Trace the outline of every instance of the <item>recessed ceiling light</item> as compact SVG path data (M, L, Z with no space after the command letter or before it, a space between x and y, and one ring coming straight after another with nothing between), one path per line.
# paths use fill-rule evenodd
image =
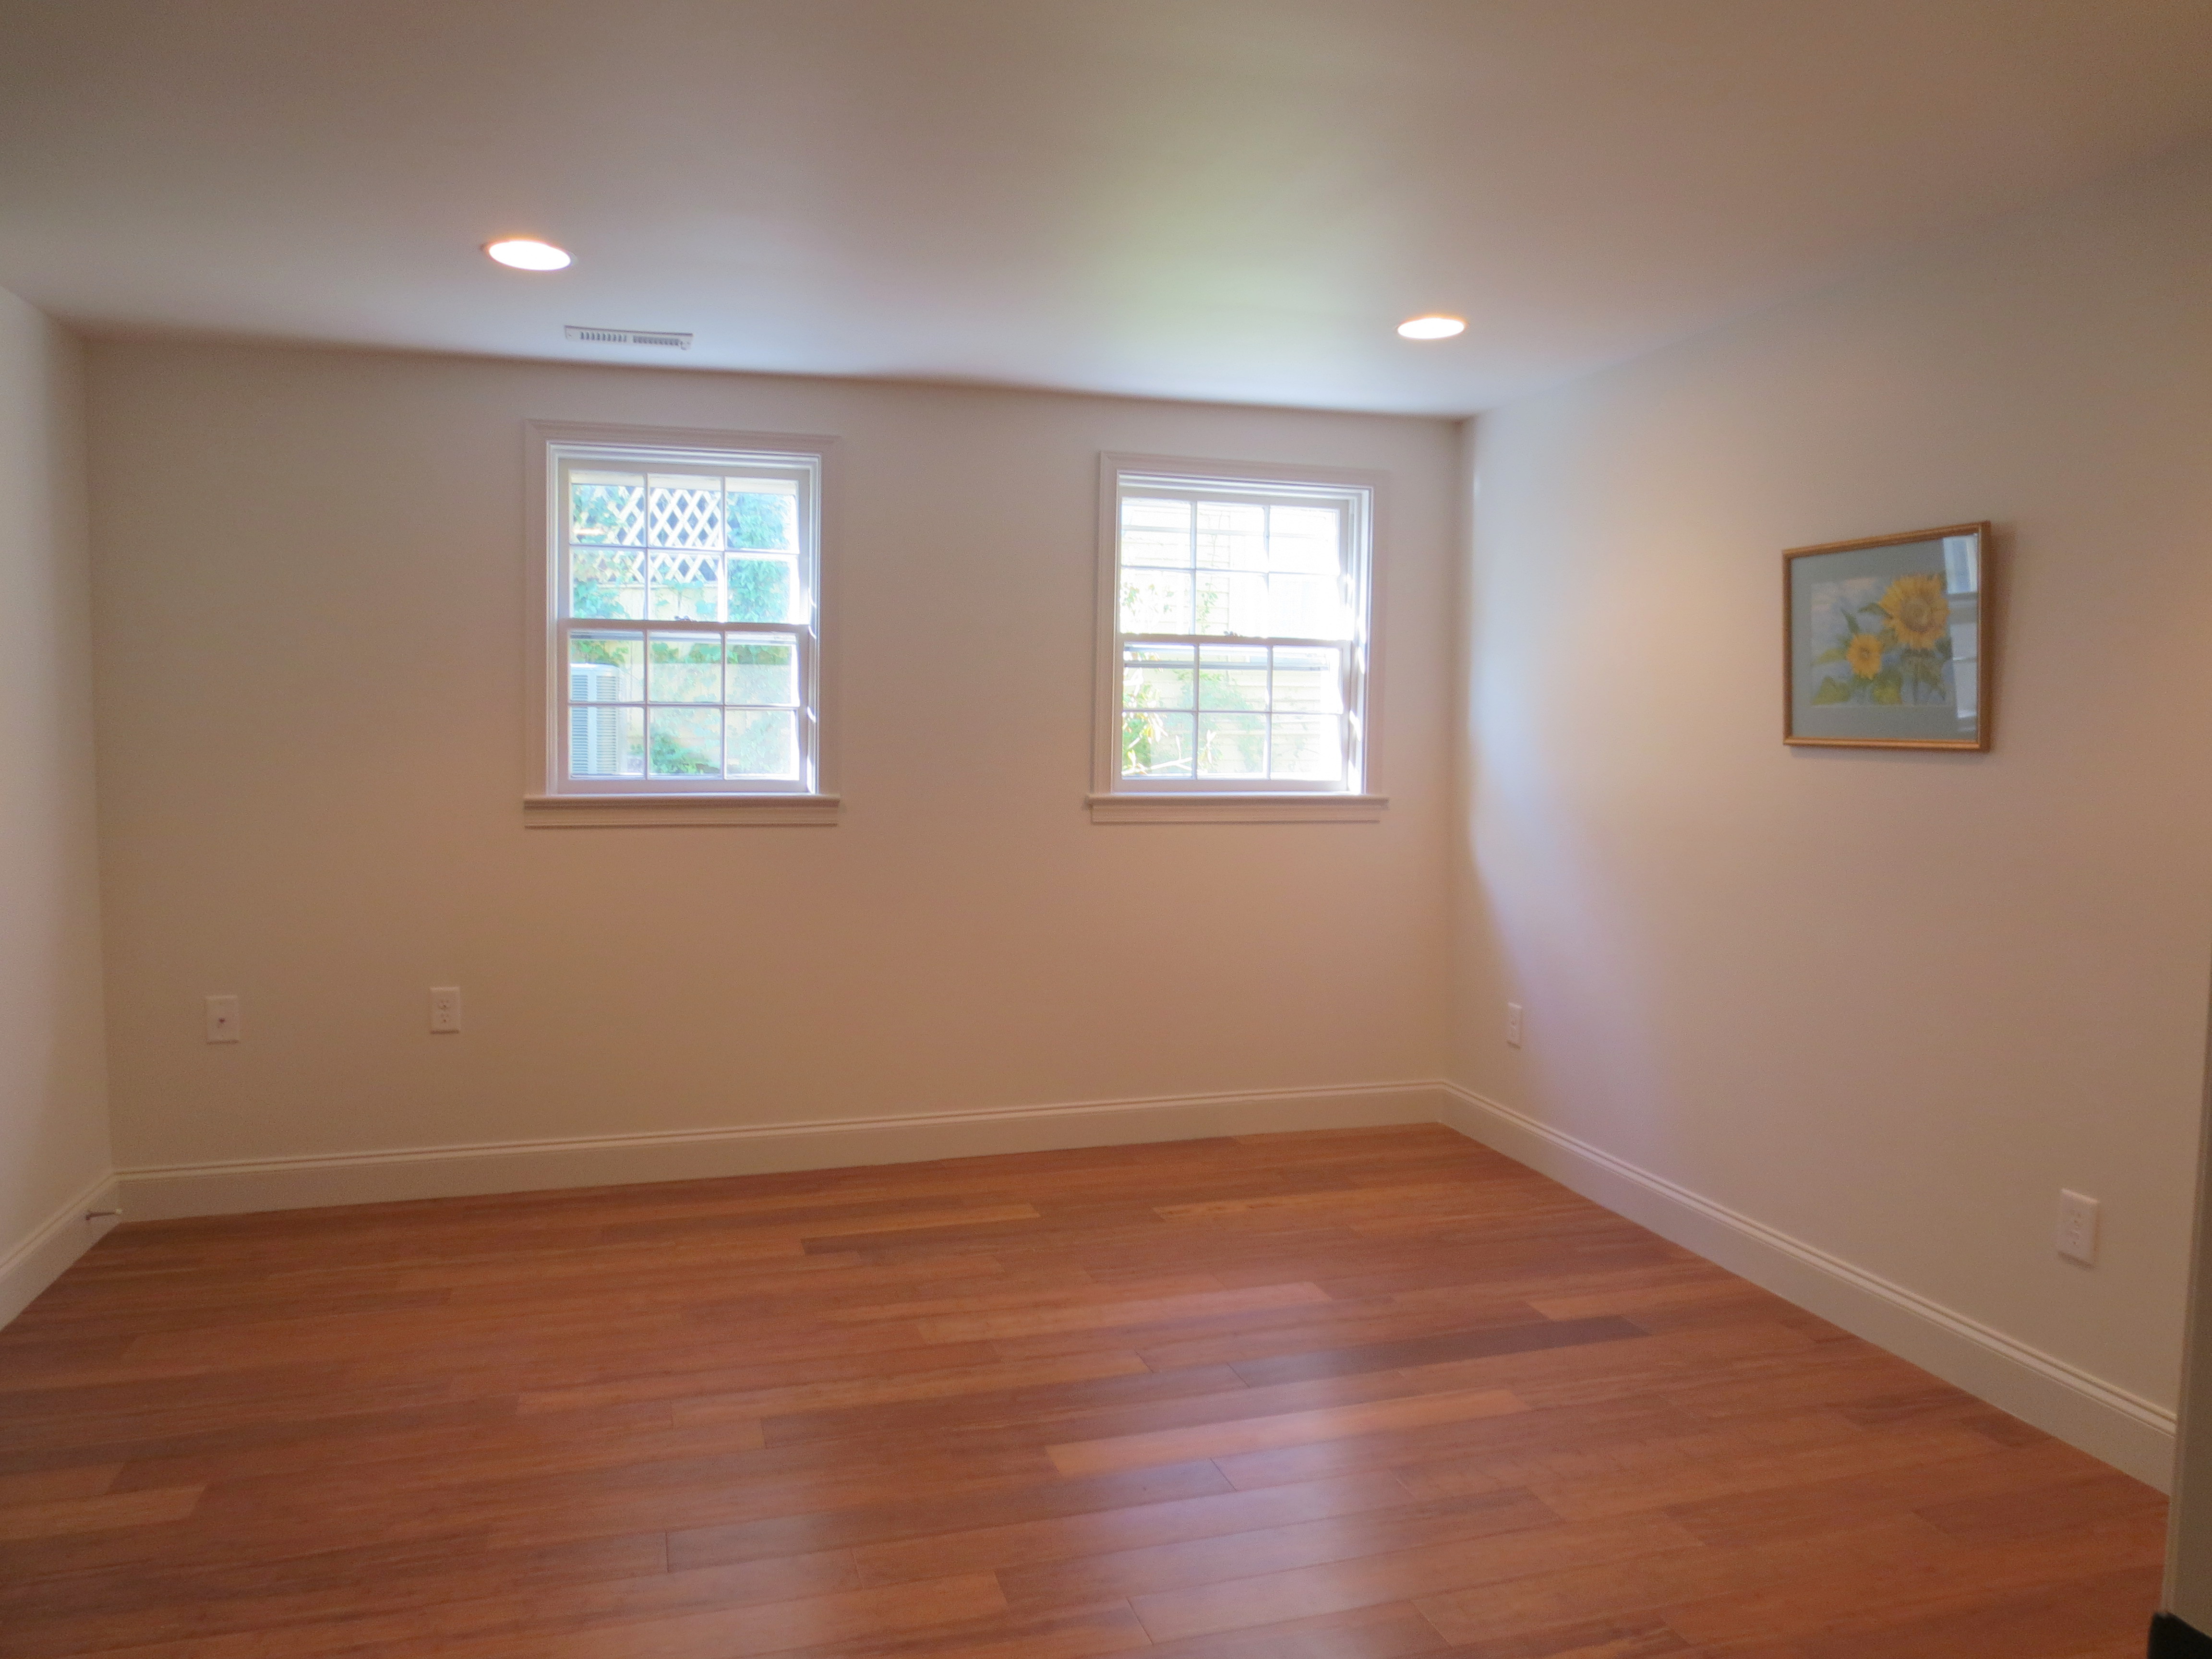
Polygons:
M1451 337L1462 332L1467 325L1464 319L1442 314L1430 314L1413 318L1401 324L1396 331L1401 337L1415 340L1434 340Z
M544 241L527 238L514 238L495 240L484 246L487 254L500 264L516 269L534 271L561 270L571 264L571 257L566 251Z

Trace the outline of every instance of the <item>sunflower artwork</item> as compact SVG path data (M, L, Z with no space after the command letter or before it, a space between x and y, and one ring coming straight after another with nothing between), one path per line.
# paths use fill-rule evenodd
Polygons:
M1988 601L1987 525L1980 523L1793 550L1784 555L1785 641L1785 741L1790 744L1856 747L1987 749L1989 735L1984 620Z
M1939 573L1911 573L1884 581L1874 576L1813 584L1812 605L1816 636L1834 641L1814 657L1815 666L1836 665L1814 687L1813 702L1820 706L1854 702L1890 705L1931 703L1949 707L1954 701L1949 674L1951 665L1950 609L1944 577Z

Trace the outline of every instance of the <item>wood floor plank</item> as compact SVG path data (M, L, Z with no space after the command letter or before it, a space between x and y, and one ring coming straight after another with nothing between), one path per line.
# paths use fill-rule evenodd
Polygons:
M1425 1659L1452 1651L1434 1628L1411 1605L1399 1601L1210 1635L1154 1644L1146 1650L1146 1659Z
M2027 1493L2063 1486L2089 1504L2131 1513L2145 1506L2162 1512L2160 1495L2135 1482L2112 1482L2110 1472L2081 1453L2055 1442L2014 1449L1992 1444L1984 1456L1881 1468L1788 1486L1763 1486L1723 1497L1668 1505L1668 1514L1706 1543L1735 1548L1788 1535L1836 1530L1871 1514L1915 1512L1955 1537L1960 1534L1944 1521L1947 1507L1962 1522L1979 1503L1992 1502L2006 1514L2020 1516Z
M124 1468L120 1462L76 1463L10 1474L0 1474L0 1509L96 1497L106 1492Z
M1486 1379L1469 1376L1468 1361L1395 1371L1363 1373L1249 1389L1225 1365L1159 1370L992 1394L775 1419L772 1444L840 1436L890 1440L922 1433L948 1446L978 1448L1089 1441L1382 1402L1420 1413L1416 1399L1490 1390ZM1457 1412L1442 1411L1445 1420L1461 1420Z
M902 1541L926 1547L927 1541L1028 1525L1041 1520L1085 1517L1170 1505L1189 1498L1232 1494L1232 1490L1211 1461L1037 1483L988 1483L964 1489L927 1488L882 1501L794 1505L783 1513L744 1522L671 1530L666 1538L672 1569L718 1562L767 1559L836 1547L855 1547L866 1576L866 1546Z
M1047 1449L1055 1468L1064 1474L1079 1474L1204 1457L1212 1458L1346 1438L1377 1431L1504 1415L1525 1410L1520 1400L1503 1390L1471 1390L1291 1413L1051 1445Z
M1640 1516L1610 1522L1561 1524L1485 1538L1480 1549L1455 1541L1364 1556L1133 1598L1131 1603L1156 1641L1215 1632L1410 1599L1449 1640L1459 1641L1461 1631L1439 1620L1425 1599L1464 1590L1469 1595L1437 1604L1449 1611L1494 1596L1498 1586L1544 1571L1577 1572L1602 1583L1617 1578L1639 1557L1697 1558L1717 1575L1725 1564L1662 1518Z
M2159 1569L2147 1565L2077 1577L2028 1589L2002 1591L1908 1619L1862 1617L1801 1638L1796 1644L1804 1659L1857 1659L1877 1648L1883 1659L1953 1659L1963 1654L2002 1654L2005 1659L2138 1659L2143 1644L2130 1626L2142 1623L2142 1609L2157 1597Z
M1787 1540L1737 1553L1748 1565L1730 1590L1690 1598L1660 1595L1635 1605L1662 1607L1668 1623L1694 1643L1715 1645L1785 1637L1797 1640L1854 1628L1866 1633L1902 1616L1930 1616L1971 1606L1991 1606L2073 1578L2126 1571L2163 1539L2155 1523L2141 1520L2002 1547L1967 1545L1940 1536L1911 1547L1912 1534L1899 1530L1908 1547L1879 1553L1850 1544L1905 1523L1887 1520L1855 1533Z
M882 1583L1072 1560L1372 1512L1403 1510L1407 1500L1405 1488L1385 1472L1243 1493L1234 1491L912 1537L859 1547L854 1554L863 1583Z
M1455 1644L1467 1645L1530 1630L1727 1598L1750 1585L1760 1589L1823 1573L1838 1575L1863 1590L1902 1571L1948 1570L1962 1557L1930 1526L1908 1516L1887 1517L1850 1531L1729 1552L1703 1547L1671 1550L1646 1550L1599 1564L1561 1567L1429 1594L1416 1601L1424 1615ZM1632 1525L1641 1516L1620 1521L1576 1523L1590 1528ZM1697 1631L1680 1632L1693 1643L1702 1639Z
M1134 1598L1186 1586L1211 1584L1446 1542L1462 1542L1556 1525L1557 1517L1525 1492L1507 1492L1370 1511L1357 1528L1342 1526L1333 1517L1273 1528L1250 1528L1207 1539L1119 1550L1031 1566L1000 1569L1000 1581L1012 1605L1049 1607L1120 1597Z
M1140 1624L1124 1603L1034 1617L1011 1613L931 1626L925 1629L784 1650L778 1659L1082 1659L1144 1650L1150 1644Z
M108 1531L179 1521L191 1514L206 1490L202 1486L159 1488L24 1504L0 1509L0 1541L40 1539L66 1534Z
M1481 1473L1492 1460L1577 1440L1597 1424L1601 1435L1662 1431L1685 1420L1664 1401L1609 1399L1592 1407L1547 1408L1518 1413L1389 1430L1309 1444L1218 1457L1215 1463L1235 1486L1248 1490L1287 1482L1310 1480L1377 1468L1395 1469L1409 1487L1437 1465L1450 1463ZM1476 1481L1421 1492L1424 1497L1497 1489L1506 1482L1487 1475Z
M996 1363L920 1370L891 1376L862 1377L685 1398L674 1403L674 1420L680 1425L715 1422L735 1417L752 1418L831 1413L1118 1376L1151 1375L1144 1362L1135 1354L1108 1351L1025 1363Z
M1346 1348L1278 1355L1233 1362L1232 1368L1249 1385L1423 1366L1451 1360L1644 1338L1649 1334L1623 1318L1601 1318L1571 1321L1542 1321L1503 1328L1453 1331L1431 1336L1360 1345Z
M2013 1542L2084 1528L2162 1523L2165 1505L2159 1494L2147 1488L2113 1483L2093 1468L2082 1468L2091 1462L2077 1452L2069 1461L2075 1465L2064 1478L1999 1493L1966 1492L1954 1480L1949 1492L1916 1512L1954 1539L1974 1543Z
M1025 1309L1080 1307L1091 1304L1115 1304L1219 1292L1224 1288L1211 1273L1147 1276L1105 1284L1056 1276L1052 1281L1008 1282L1004 1279L981 1281L980 1288L950 1285L930 1297L829 1310L827 1316L838 1322L861 1323L877 1320L979 1315Z
M545 1596L534 1607L502 1600L489 1607L465 1602L404 1615L382 1615L289 1627L283 1633L281 1651L289 1659L370 1653L396 1659L515 1659L524 1652L550 1659L747 1659L825 1642L864 1638L986 1616L1005 1610L995 1579L988 1574L872 1589L844 1589L768 1599L757 1593L692 1610L635 1617L641 1606L609 1605L605 1617L578 1616ZM270 1641L261 1632L240 1632L180 1643L161 1642L108 1652L130 1659L267 1659ZM592 1589L618 1601L622 1593L650 1580L624 1580ZM806 1576L793 1571L787 1585L804 1589Z
M1595 1477L1540 1480L1529 1483L1534 1492L1560 1516L1571 1519L1591 1519L1781 1487L1795 1486L1850 1474L1891 1468L1911 1468L1985 1456L1993 1449L1988 1442L1966 1430L1937 1430L1893 1436L1856 1435L1840 1443L1717 1462L1688 1457L1669 1467L1651 1466Z
M523 1415L587 1410L617 1404L697 1400L722 1396L800 1390L811 1385L855 1382L895 1388L906 1375L992 1366L1004 1363L996 1347L988 1343L884 1345L867 1340L817 1352L764 1356L739 1346L721 1342L576 1366L571 1375L589 1372L590 1381L568 1381L547 1375L544 1368L503 1368L504 1375L471 1371L455 1376L450 1390L456 1398L507 1396Z
M2132 1656L2156 1592L2163 1501L2143 1486L1448 1130L1432 1125L1058 1151L915 1164L122 1225L0 1334L0 1659L1077 1659L1124 1653L1182 1659L1967 1659L1995 1632L2009 1659Z
M1200 1291L1170 1297L1137 1297L969 1316L943 1316L921 1321L922 1334L933 1341L987 1340L1062 1332L1091 1331L1200 1320L1218 1314L1276 1309L1328 1301L1327 1294L1307 1282L1239 1290Z
M661 1534L627 1534L541 1550L488 1551L480 1534L443 1534L401 1545L288 1555L267 1549L248 1557L196 1562L173 1558L130 1577L91 1571L0 1580L0 1652L28 1659L356 1620L466 1601L495 1584L509 1594L665 1573L669 1565Z

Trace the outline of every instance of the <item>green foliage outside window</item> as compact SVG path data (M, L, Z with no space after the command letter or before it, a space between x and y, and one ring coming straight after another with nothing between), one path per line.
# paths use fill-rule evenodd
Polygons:
M687 746L670 735L665 729L656 726L652 732L650 744L650 765L653 775L711 775L719 769L714 760L699 750Z
M784 494L732 493L728 499L728 546L733 549L788 550L795 544L795 500Z
M599 664L619 668L629 668L633 657L625 653L635 653L635 646L628 642L601 640L577 635L570 639L571 662Z

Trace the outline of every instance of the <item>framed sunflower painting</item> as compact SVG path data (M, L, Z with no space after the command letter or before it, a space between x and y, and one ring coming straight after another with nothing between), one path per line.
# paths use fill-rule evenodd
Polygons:
M1989 690L1983 623L1988 599L1990 526L1983 522L1792 550L1784 555L1785 636L1784 738L1789 744L1986 750L1990 746Z

